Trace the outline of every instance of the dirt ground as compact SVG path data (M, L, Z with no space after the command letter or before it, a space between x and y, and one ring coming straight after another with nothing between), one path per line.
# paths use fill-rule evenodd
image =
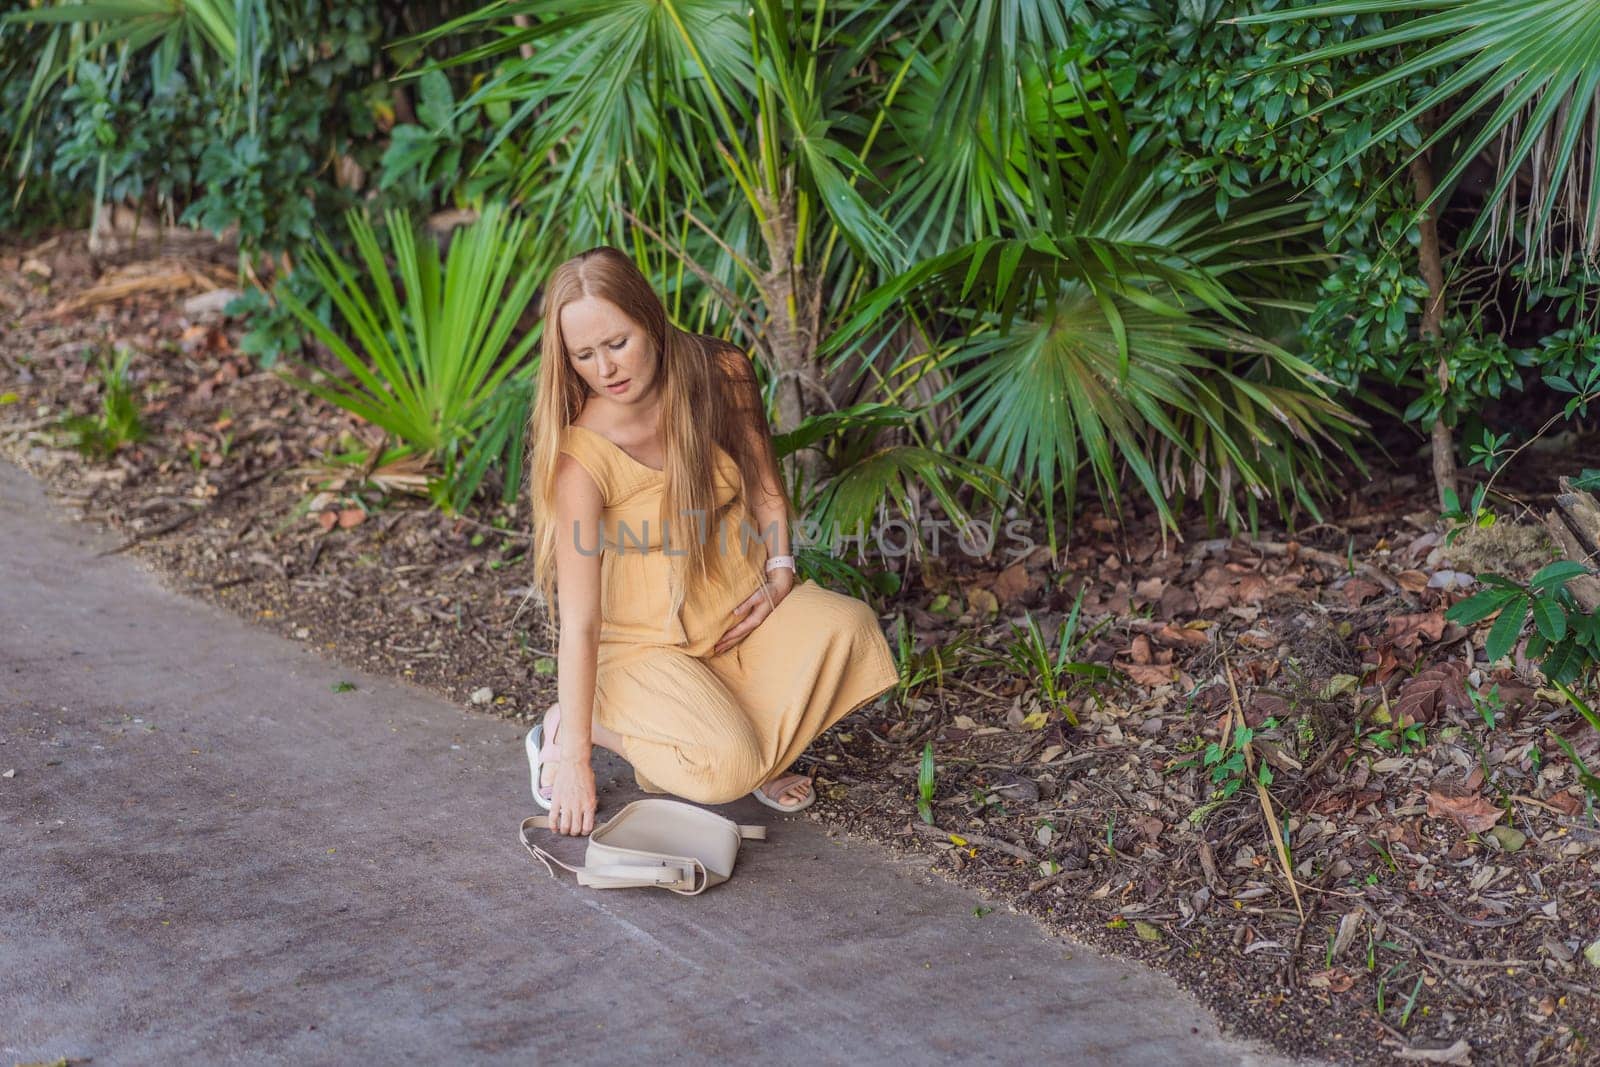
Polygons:
M1163 542L1150 515L1083 515L1059 567L1042 547L1017 563L952 554L902 560L902 591L875 602L892 644L902 648L902 688L826 733L807 756L822 796L811 817L905 852L1062 932L1165 969L1214 1008L1228 1029L1337 1062L1600 1063L1600 967L1584 957L1600 936L1600 825L1552 731L1600 764L1600 742L1523 661L1491 670L1484 662L1482 633L1444 622L1443 610L1473 588L1478 568L1524 577L1550 556L1535 531L1514 523L1446 545L1423 467L1377 460L1316 526L1219 539L1202 529ZM348 661L523 720L555 701L554 642L528 586L526 509L483 503L451 520L403 490L404 470L366 478L335 454L377 443L372 429L285 383L238 349L241 325L183 303L232 276L227 253L195 247L164 256L140 246L97 261L69 234L0 252L0 453L32 472L84 518L124 532L131 551L174 585ZM104 461L80 456L59 420L100 406L95 359L124 347L148 436ZM1030 616L1050 642L1081 592L1083 640L1073 658L1108 677L1079 679L1055 706L1019 666L1017 630ZM1537 508L1556 469L1576 470L1597 442L1579 437L1508 484ZM1222 798L1204 762L1207 746L1235 744L1250 730L1249 766ZM932 802L919 814L918 771L931 744ZM1272 781L1258 791L1255 759L1266 760Z

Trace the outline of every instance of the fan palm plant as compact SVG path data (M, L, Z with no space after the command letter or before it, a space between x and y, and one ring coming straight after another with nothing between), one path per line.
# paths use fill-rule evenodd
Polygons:
M1600 100L1600 7L1582 0L1340 0L1232 19L1240 24L1426 11L1389 29L1287 58L1280 66L1309 64L1358 53L1401 51L1406 57L1381 74L1332 98L1304 118L1423 73L1436 80L1436 87L1409 108L1377 119L1369 142L1381 142L1408 124L1432 128L1405 163L1410 164L1450 135L1465 136L1464 146L1421 204L1430 208L1447 196L1481 153L1492 152L1494 185L1465 242L1484 242L1495 257L1520 244L1537 266L1552 264L1554 246L1560 243L1560 273L1568 271L1574 245L1591 261L1600 256ZM1337 170L1364 149L1359 144L1331 167ZM1443 116L1437 123L1425 122L1429 115Z
M934 337L941 318L955 320L934 358L904 361L895 373L947 375L936 399L961 398L961 417L953 436L979 459L1017 481L1044 507L1055 549L1055 501L1063 496L1070 514L1085 467L1103 498L1115 507L1123 471L1130 473L1168 527L1177 529L1176 506L1187 495L1208 497L1217 516L1238 525L1237 494L1316 509L1321 446L1349 449L1360 422L1324 395L1321 373L1248 328L1254 306L1235 297L1229 283L1263 288L1262 272L1293 273L1315 257L1284 253L1287 241L1308 228L1295 204L1259 199L1221 223L1197 195L1163 187L1153 164L1134 155L1114 98L1102 90L1059 131L1062 150L1037 152L1023 195L1035 222L1016 236L984 238L929 258L866 294L823 348L841 351L897 315L914 317Z
M1004 138L1025 109L1027 91L1008 72L1012 61L1047 69L1050 50L1066 47L1070 1L942 0L929 4L866 2L796 8L769 0L609 0L581 5L557 0L493 4L441 26L423 40L494 27L494 40L451 57L448 64L506 57L461 108L496 101L512 108L496 139L517 138L523 166L509 191L544 220L535 240L559 239L575 249L604 240L632 244L646 274L666 280L676 319L745 334L772 373L779 428L795 430L807 412L832 409L830 377L816 356L830 307L844 306L863 288L909 263L917 233L900 233L903 218L929 223L928 233L965 240L990 217L1001 185L974 147L948 177L879 205L948 158L938 141L957 117L983 118ZM923 115L938 110L942 126L923 126Z
M1000 506L1015 495L997 472L985 466L942 451L911 444L878 444L882 430L908 426L918 413L889 403L867 402L842 410L808 417L798 430L774 437L775 452L780 458L804 447L824 447L831 477L819 485L798 484L794 488L798 512L807 515L822 539L851 534L869 527L887 503L894 503L902 514L915 517L918 512L918 488L927 489L955 524L963 525L972 519L955 490L964 485L980 497ZM914 528L910 540L919 546L921 540Z
M1162 191L1151 167L1132 161L1120 119L1088 124L1084 116L1116 109L1106 77L1070 63L1071 22L1085 11L1069 1L939 0L925 5L867 0L794 9L769 0L608 0L594 4L527 0L487 6L424 35L423 40L493 28L493 38L444 61L499 64L459 105L509 108L495 142L515 139L520 166L508 188L540 222L535 242L575 250L597 242L630 244L646 275L660 279L675 319L705 332L742 333L759 353L780 428L794 437L803 503L844 526L885 502L913 507L912 482L924 483L956 518L960 485L998 502L1007 496L995 476L1028 471L1048 512L1064 478L1070 499L1085 463L1104 492L1115 494L1123 463L1172 524L1174 487L1201 483L1296 498L1284 471L1303 471L1318 439L1346 440L1354 424L1319 393L1311 369L1248 332L1249 308L1229 288L1274 301L1305 258L1284 252L1287 238L1309 229L1294 204L1253 204L1221 224L1198 203ZM957 436L984 454L968 460L916 443L937 441L960 401L968 407ZM915 417L845 419L866 387ZM974 315L955 281L987 272L987 305ZM1020 309L1040 328L1007 334L1005 321ZM854 305L861 311L832 339L836 311ZM970 350L944 340L952 328L974 331ZM914 292L927 298L911 316L900 300Z
M379 427L404 444L410 454L438 462L444 474L429 486L435 501L458 510L473 496L487 467L486 452L514 460L522 445L518 430L529 397L527 387L534 364L525 359L539 336L536 329L513 341L513 332L551 263L524 264L530 221L491 204L479 219L455 233L442 266L438 243L417 234L404 212L386 212L386 233L401 284L397 289L372 222L359 212L347 213L348 226L361 260L359 267L342 258L325 235L318 235L322 253L308 252L302 263L330 298L340 321L337 327L326 324L287 286L280 286L277 295L304 327L330 350L351 376L320 381L285 371L285 380Z

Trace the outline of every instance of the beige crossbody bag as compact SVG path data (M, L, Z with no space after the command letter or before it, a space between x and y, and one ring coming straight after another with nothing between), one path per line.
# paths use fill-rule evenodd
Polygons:
M518 834L525 848L556 878L552 863L574 873L579 884L598 888L661 887L683 895L695 895L730 878L742 839L766 840L766 826L740 824L694 805L664 798L644 798L628 804L590 833L583 867L569 866L529 839L529 828L548 828L548 815L536 815L524 819Z

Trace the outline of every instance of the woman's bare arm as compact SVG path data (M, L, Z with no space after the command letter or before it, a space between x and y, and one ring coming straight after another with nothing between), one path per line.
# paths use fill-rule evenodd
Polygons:
M749 455L754 455L761 474L761 486L745 486L749 509L770 556L789 554L790 514L788 501L784 491L759 386L749 359L739 350L730 346L721 350L719 360L727 382L741 439Z
M561 712L556 741L560 753L552 793L556 804L551 827L570 833L591 833L596 804L591 763L594 691L601 616L601 516L604 500L600 487L576 460L564 453L558 456L555 473L557 595L560 633L558 639L558 701ZM562 811L571 805L580 810Z

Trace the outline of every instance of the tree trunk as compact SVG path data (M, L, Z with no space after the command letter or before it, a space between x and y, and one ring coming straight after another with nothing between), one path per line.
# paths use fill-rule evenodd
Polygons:
M759 192L763 214L762 227L768 258L767 270L760 281L761 296L768 312L767 329L768 348L774 364L771 371L783 377L777 390L778 412L778 433L796 430L809 411L805 395L807 386L820 384L815 361L815 339L806 325L805 314L815 299L798 284L793 266L797 235L791 176L785 173L781 199L775 201L763 190ZM813 449L803 449L794 455L795 474L808 489L815 487L822 475L822 459Z
M1588 568L1594 568L1600 559L1600 503L1592 494L1575 490L1570 479L1563 476L1560 480L1561 493L1556 497L1556 508L1546 513L1545 526L1567 558ZM1600 579L1591 574L1574 579L1567 587L1583 610L1591 614L1600 609Z
M1420 325L1420 336L1436 346L1437 362L1434 369L1442 398L1448 395L1449 383L1448 353L1442 350L1442 324L1444 305L1444 280L1438 234L1436 209L1430 206L1425 210L1420 225L1419 267L1430 291ZM1441 507L1445 506L1447 492L1454 494L1458 488L1453 434L1442 411L1432 426L1432 462L1436 493ZM1413 160L1410 169L1416 200L1420 206L1433 194L1434 180L1429 153L1423 153Z

